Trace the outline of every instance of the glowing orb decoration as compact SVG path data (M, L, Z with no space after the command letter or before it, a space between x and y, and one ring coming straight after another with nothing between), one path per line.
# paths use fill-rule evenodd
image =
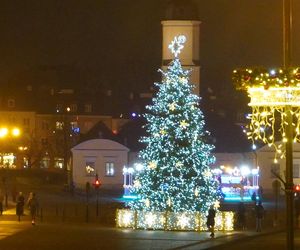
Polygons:
M247 128L246 132L248 139L252 140L253 146L255 141L261 141L270 147L274 147L275 151L275 162L278 157L283 158L285 157L285 149L284 145L287 141L287 125L292 125L294 131L293 142L300 142L300 123L299 119L300 113L300 68L291 67L284 69L273 69L269 70L261 68L253 69L239 69L233 71L233 80L238 90L247 90L249 98L251 99L249 105L252 109L252 113L248 117L251 121ZM289 124L287 112L290 112L292 119L292 124Z
M122 228L150 229L153 230L169 230L192 231L207 231L206 220L206 213L192 212L179 213L169 212L150 212L140 211L125 209L117 209L116 222L117 227ZM216 213L215 224L215 230L220 231L232 231L234 223L234 212L220 212L220 211Z

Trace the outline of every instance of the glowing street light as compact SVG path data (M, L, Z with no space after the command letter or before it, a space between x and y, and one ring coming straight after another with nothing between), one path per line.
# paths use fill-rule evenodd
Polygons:
M2 138L6 137L8 133L8 129L6 128L0 128L0 138Z
M20 136L20 129L18 128L13 128L11 132L14 137L16 137Z

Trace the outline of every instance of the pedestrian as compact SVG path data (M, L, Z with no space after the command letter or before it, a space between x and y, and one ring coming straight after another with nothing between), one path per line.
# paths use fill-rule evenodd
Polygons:
M3 206L4 196L2 190L0 190L0 215L4 214L3 213Z
M207 220L207 222L206 222L208 230L211 232L210 235L211 238L214 238L214 234L215 218L216 212L213 206L213 204L208 211Z
M257 232L261 232L262 228L262 220L264 216L264 209L260 200L257 205L255 207L256 223L256 230Z
M251 199L254 203L255 207L256 205L257 197L256 192L253 192L251 198Z
M242 230L244 230L246 227L246 218L245 216L246 210L245 206L243 202L240 202L238 206L237 215L237 219L238 227Z
M30 211L32 225L35 225L37 211L38 209L38 201L35 193L31 192L28 199L27 204Z
M25 200L22 192L19 192L19 194L17 198L16 209L16 214L18 217L18 221L20 221L20 218L23 214L24 216L24 206Z

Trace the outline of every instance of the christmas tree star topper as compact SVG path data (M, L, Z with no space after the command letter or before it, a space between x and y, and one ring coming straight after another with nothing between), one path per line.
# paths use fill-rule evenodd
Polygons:
M174 37L174 39L168 47L177 59L178 53L179 55L181 51L184 47L183 45L186 41L186 37L184 35L181 35Z

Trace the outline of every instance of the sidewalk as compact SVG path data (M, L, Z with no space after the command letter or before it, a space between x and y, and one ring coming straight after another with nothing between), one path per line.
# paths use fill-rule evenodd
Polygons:
M101 238L105 235L117 242L110 244L117 244L115 249L138 249L150 249L170 249L175 250L177 249L188 250L218 249L218 246L228 244L233 244L246 238L258 237L282 231L283 230L271 228L273 227L266 228L260 233L255 232L254 229L239 231L223 232L219 231L215 233L215 238L211 239L208 232L200 232L160 231L123 229L105 226L99 221L91 221L87 223L77 218L70 220L63 221L58 218L46 218L43 222L37 217L37 227L41 233L37 237L44 238L48 233L46 232L54 230L62 235L70 233L72 239L74 236L72 232L77 231L79 236L89 241L91 239L87 232ZM16 215L15 204L11 203L8 209L4 211L3 216L0 216L0 224L7 222L18 224L18 219ZM21 222L27 222L29 226L30 218L29 211L25 209L25 215L21 217ZM122 242L122 245L118 246L118 242ZM77 239L73 239L74 245ZM91 246L94 242L90 242Z

